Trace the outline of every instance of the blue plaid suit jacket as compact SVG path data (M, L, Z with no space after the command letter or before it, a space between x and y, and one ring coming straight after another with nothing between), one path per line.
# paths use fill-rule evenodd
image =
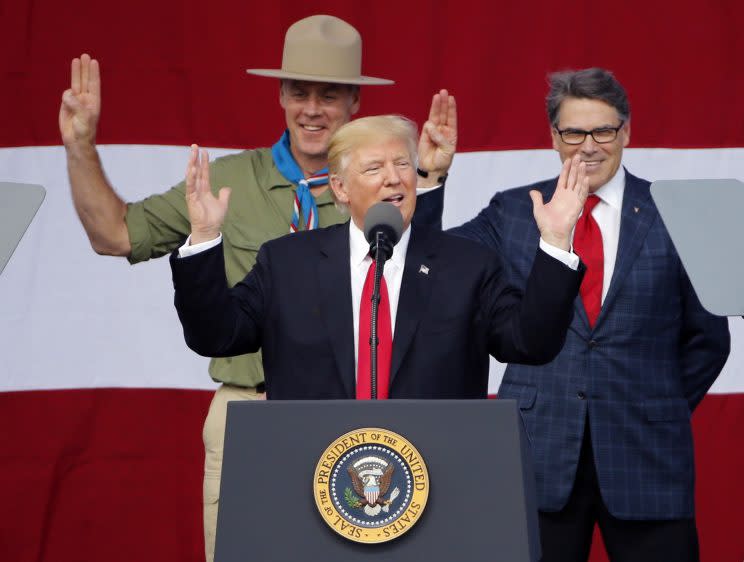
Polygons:
M714 316L702 309L650 195L649 183L626 172L618 252L610 287L594 329L590 329L580 296L576 298L574 318L563 349L555 360L545 366L508 365L498 396L518 400L533 450L540 510L555 511L564 508L572 488L587 419L589 423L601 493L608 510L621 519L674 519L694 516L694 469L690 415L714 381L727 359L730 342L727 319ZM539 190L547 202L553 195L558 178L498 193L476 218L453 231L457 234L480 241L502 253L512 282L523 288L539 241L529 190Z

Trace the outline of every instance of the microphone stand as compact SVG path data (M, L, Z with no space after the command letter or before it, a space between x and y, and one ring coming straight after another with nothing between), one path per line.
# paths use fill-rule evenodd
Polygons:
M375 236L373 251L375 263L375 271L372 298L370 337L370 366L371 400L377 400L377 360L379 340L377 336L378 328L378 311L380 299L380 287L385 263L392 252L393 246L390 242L385 233L381 231L376 231Z

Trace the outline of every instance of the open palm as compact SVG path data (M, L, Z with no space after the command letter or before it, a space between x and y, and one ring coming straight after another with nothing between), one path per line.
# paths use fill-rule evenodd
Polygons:
M203 242L216 238L219 234L227 212L230 193L230 187L224 187L220 189L217 197L212 193L209 175L209 160L207 150L201 149L196 145L192 145L186 172L186 192L185 196L192 230L191 237L191 244Z
M588 194L588 178L586 174L586 166L577 155L565 161L562 169L554 195L548 203L543 203L542 193L531 190L530 195L533 201L533 213L543 240L552 245L566 250L570 249L572 231L581 213Z

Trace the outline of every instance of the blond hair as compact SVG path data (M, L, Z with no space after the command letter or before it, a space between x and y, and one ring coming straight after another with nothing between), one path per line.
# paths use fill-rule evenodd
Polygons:
M330 140L328 155L328 170L332 181L334 176L342 178L353 151L363 146L392 139L402 140L406 144L412 163L416 166L417 158L417 125L409 119L398 115L382 115L380 116L371 116L357 119L345 124L336 131ZM331 188L331 194L337 208L344 213L348 211L347 205L337 200L335 192Z
M415 123L409 119L396 115L384 115L380 116L373 116L356 119L340 127L331 138L328 153L328 166L330 174L343 175L352 151L362 146L370 143L392 139L398 139L406 143L411 158L414 163L417 157L417 128Z

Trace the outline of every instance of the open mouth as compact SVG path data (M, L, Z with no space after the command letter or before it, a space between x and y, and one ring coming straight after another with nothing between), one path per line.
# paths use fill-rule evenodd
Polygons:
M401 194L396 194L384 199L383 201L391 203L396 206L400 206L401 205L404 198L405 197Z
M300 125L300 127L304 130L308 132L318 132L324 130L324 127L315 125Z

